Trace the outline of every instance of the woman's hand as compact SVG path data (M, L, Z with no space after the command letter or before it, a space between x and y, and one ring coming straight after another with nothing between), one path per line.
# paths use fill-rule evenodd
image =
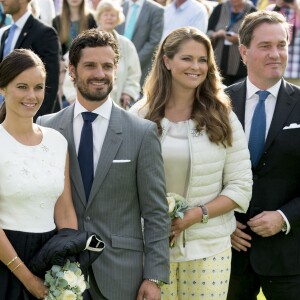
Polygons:
M180 233L194 224L200 222L202 218L202 211L199 207L195 207L185 211L183 220L182 218L176 218L172 220L171 229L171 236L177 237Z
M33 275L31 280L25 286L28 291L38 299L44 299L48 294L48 289L44 284L42 280L38 277L34 275Z
M48 289L44 284L43 280L36 276L24 265L20 266L14 273L14 274L22 283L29 292L38 299L44 299L48 294Z

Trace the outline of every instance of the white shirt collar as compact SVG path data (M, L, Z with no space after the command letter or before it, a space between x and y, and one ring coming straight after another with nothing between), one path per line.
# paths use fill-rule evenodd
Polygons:
M260 90L261 89L257 88L254 84L253 85L249 79L249 77L247 77L246 85L247 89L246 88L247 92L246 99L248 99L252 98L253 95L257 93L256 92ZM271 95L275 97L276 100L278 95L278 94L282 81L282 79L281 79L274 85L268 89L266 90L269 91Z
M109 96L107 100L104 103L94 110L91 112L95 113L108 120L110 120L110 117L113 103L111 97ZM74 109L74 119L83 112L84 112L88 111L82 106L78 100L79 99L76 99Z
M29 11L27 11L24 15L15 22L15 25L21 30L22 30L29 17L31 16L31 12Z

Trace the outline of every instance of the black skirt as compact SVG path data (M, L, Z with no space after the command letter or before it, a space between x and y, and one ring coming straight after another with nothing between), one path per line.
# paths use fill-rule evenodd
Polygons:
M16 251L19 258L23 261L26 266L33 257L46 242L55 234L56 230L44 233L30 233L15 231L8 230L4 230L7 237ZM0 300L33 300L37 298L30 294L16 276L11 272L7 266L0 262ZM45 279L41 277L42 281Z

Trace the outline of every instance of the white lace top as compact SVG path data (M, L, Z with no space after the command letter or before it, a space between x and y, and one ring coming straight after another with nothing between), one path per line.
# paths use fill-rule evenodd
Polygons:
M67 141L60 133L52 129L39 126L43 134L41 144L34 146L23 145L15 139L0 124L0 227L4 229L34 233L51 231L55 228L54 217L54 207L57 200L63 191L64 185L64 176L67 148Z

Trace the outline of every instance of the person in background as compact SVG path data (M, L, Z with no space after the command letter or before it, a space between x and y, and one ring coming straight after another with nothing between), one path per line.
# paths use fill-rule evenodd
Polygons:
M172 31L177 28L187 26L191 26L197 28L205 34L207 30L208 18L208 13L207 9L204 4L199 1L195 0L175 0L169 4L165 7L164 16L164 28L162 38L163 39Z
M167 0L156 0L154 1L163 6L165 6L169 3L168 2Z
M76 103L56 114L43 117L37 120L38 123L55 128L63 133L69 142L72 191L73 199L79 222L79 228L95 232L101 237L107 248L93 264L89 271L91 299L138 300L149 299L160 300L160 282L168 282L169 274L169 254L168 243L170 223L165 191L165 184L160 145L155 124L135 117L114 104L109 95L113 87L119 55L119 49L116 41L110 33L95 28L83 32L74 39L69 52L69 72L75 83L77 95ZM141 224L141 216L144 220L144 233Z
M220 77L215 63L213 50L209 38L198 29L191 27L183 27L173 31L164 39L157 52L151 73L146 81L144 99L140 100L129 111L156 123L161 141L167 192L174 192L184 197L188 203L189 209L185 211L183 219L177 218L173 219L170 234L171 243L176 243L170 250L170 284L162 287L162 299L179 299L183 300L198 299L226 299L229 281L231 260L231 249L230 236L237 226L233 211L246 212L250 201L252 188L252 175L246 139L241 125L236 116L231 110L230 100L224 92Z
M289 25L281 13L266 11L259 11L248 15L244 20L239 31L240 47L241 58L248 68L248 76L246 80L229 87L227 91L232 100L233 108L244 127L249 144L253 175L253 194L247 214L236 214L237 222L237 228L232 236L233 253L231 274L228 300L255 300L261 288L267 300L298 300L300 293L300 261L295 258L300 256L299 242L300 238L300 192L299 188L300 176L300 89L284 80L283 76L288 60Z
M55 15L59 15L61 11L62 7L62 0L53 0L54 5L55 9Z
M117 70L115 83L112 91L110 95L114 101L116 103L125 109L137 101L140 95L140 84L141 72L139 60L137 52L132 42L124 36L120 35L115 31L115 27L123 22L125 18L122 11L122 7L115 2L102 0L99 4L95 13L95 18L98 24L100 30L103 30L112 34L118 43L120 48L120 57ZM74 85L69 76L66 76L63 87L63 93L70 103L76 100L76 91Z
M240 57L238 45L238 30L243 20L248 13L256 11L256 9L250 1L244 0L227 0L227 1L218 5L214 8L209 20L207 33L211 40L215 51L216 61L222 77L224 85L230 85L242 79L247 76L247 71Z
M73 40L77 35L85 30L98 27L92 13L87 10L86 0L63 0L61 13L53 19L52 24L58 33L60 41L62 48L62 55L65 55L68 51L71 44Z
M9 14L12 16L14 23L6 29L1 37L0 60L1 62L6 55L14 49L24 48L33 50L42 60L45 65L47 74L46 85L45 98L42 105L37 113L34 117L34 119L41 115L61 110L60 104L58 100L59 66L60 50L58 37L56 32L53 28L34 18L30 11L30 0L1 0L4 13Z
M164 22L164 8L159 4L151 0L130 0L124 2L122 6L125 17L125 22L117 26L116 30L119 34L123 35L132 41L135 46L138 53L142 72L142 76L140 82L142 88L145 80L151 68L153 56L160 42L163 30Z
M88 0L88 6L94 11L95 11L97 7L100 2L100 0Z
M282 13L286 17L287 21L290 25L290 37L288 51L288 61L286 69L284 75L285 80L300 87L300 51L299 53L300 47L300 0L277 0L273 10Z
M72 201L69 177L69 166L66 139L55 130L39 126L33 123L33 118L42 104L45 92L45 85L46 73L44 65L39 57L31 51L26 49L16 49L3 60L0 65L0 93L4 96L5 101L0 110L0 137L2 145L0 149L0 289L1 299L12 300L44 299L47 295L47 290L43 282L44 278L38 278L27 267L30 260L55 233L56 229L67 228L77 229L77 220Z
M31 6L32 13L34 16L34 17L39 19L49 26L52 26L52 21L55 16L56 16L55 12L55 8L53 0L31 0L30 4Z
M65 105L65 99L62 91L62 87L66 74L66 64L64 60L64 57L68 51L71 43L77 35L85 30L92 28L96 28L97 26L96 22L91 12L87 9L86 0L62 0L62 8L60 14L55 17L52 22L53 26L56 30L59 36L60 44L61 42L62 55L60 64L59 83L59 95L60 101L64 107Z
M3 12L3 7L1 2L0 4L0 28L4 27L5 26L10 25L12 23L12 19L10 15L8 15Z

